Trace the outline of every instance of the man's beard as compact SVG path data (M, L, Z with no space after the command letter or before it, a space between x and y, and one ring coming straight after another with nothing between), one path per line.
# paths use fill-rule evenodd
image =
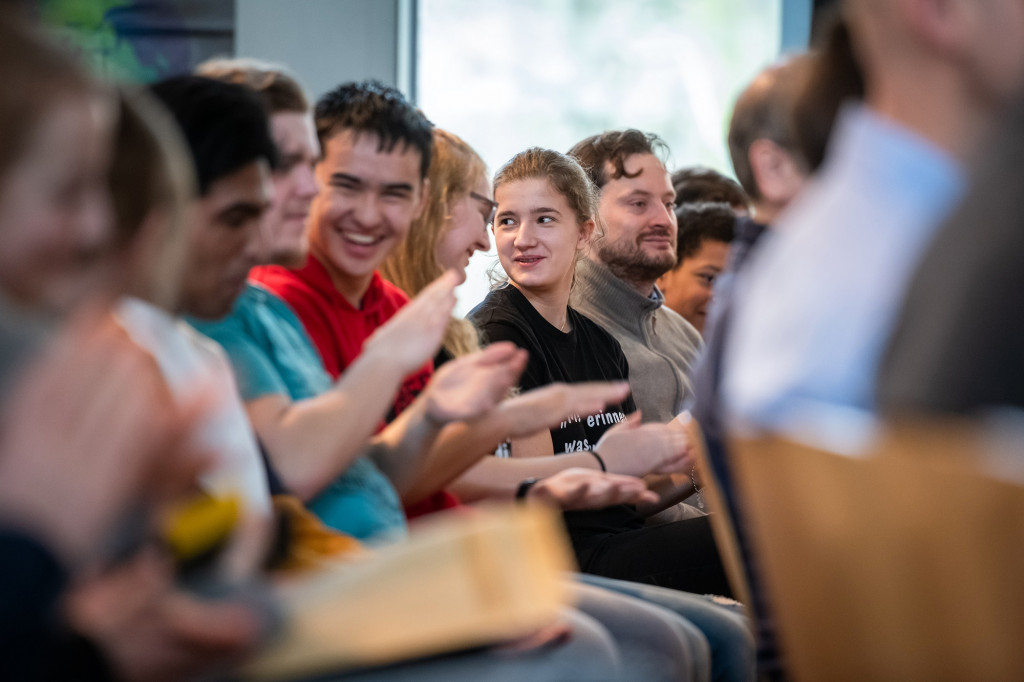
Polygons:
M647 285L653 285L656 280L675 266L676 260L674 251L654 254L646 253L638 244L621 240L617 242L602 242L597 247L597 254L601 261L619 278L636 284Z

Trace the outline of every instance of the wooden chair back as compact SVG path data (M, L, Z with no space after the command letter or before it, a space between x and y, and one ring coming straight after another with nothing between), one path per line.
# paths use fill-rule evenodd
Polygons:
M944 422L892 425L865 457L850 457L774 437L738 439L731 442L739 489L744 498L773 604L789 669L797 680L1024 680L1024 486L985 472L996 441L985 429L969 424ZM1024 463L1024 439L1009 445Z

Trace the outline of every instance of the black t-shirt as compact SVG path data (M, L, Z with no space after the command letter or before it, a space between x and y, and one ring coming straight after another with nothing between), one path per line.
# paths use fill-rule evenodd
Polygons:
M435 370L441 367L441 366L454 359L454 355L446 348L443 345L436 354L433 362Z
M529 361L519 383L524 391L558 382L615 381L628 379L628 364L619 344L607 331L570 307L567 311L571 329L567 334L547 322L518 289L510 284L491 292L468 316L478 329L485 344L508 340L529 351ZM575 417L550 430L555 454L592 450L604 432L637 409L630 395L621 404L608 406L600 413ZM573 541L578 547L596 534L631 530L643 526L643 521L631 505L619 505L596 511L567 512L566 519Z

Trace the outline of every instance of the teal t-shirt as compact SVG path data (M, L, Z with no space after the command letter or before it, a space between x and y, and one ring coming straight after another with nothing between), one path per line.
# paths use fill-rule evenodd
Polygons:
M231 361L242 398L246 401L273 394L287 395L293 402L315 397L332 388L332 381L322 366L321 360L295 314L281 299L259 286L249 283L227 317L214 322L189 318L189 322L199 331L222 345ZM360 457L308 505L327 525L361 540L376 541L391 540L406 534L406 522L398 496L390 482L368 458Z

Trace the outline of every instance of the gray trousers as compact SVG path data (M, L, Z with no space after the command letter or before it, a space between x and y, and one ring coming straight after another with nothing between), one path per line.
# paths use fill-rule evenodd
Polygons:
M572 630L568 641L525 652L510 653L494 647L320 679L353 682L397 682L410 679L419 682L474 682L478 680L548 682L705 681L740 682L754 679L754 643L742 614L702 597L661 588L590 576L574 576L575 609L568 609L562 616Z
M750 682L756 679L756 645L750 624L742 606L736 602L649 585L582 574L575 576L580 582L639 599L675 613L702 635L710 649L710 678L716 682Z

